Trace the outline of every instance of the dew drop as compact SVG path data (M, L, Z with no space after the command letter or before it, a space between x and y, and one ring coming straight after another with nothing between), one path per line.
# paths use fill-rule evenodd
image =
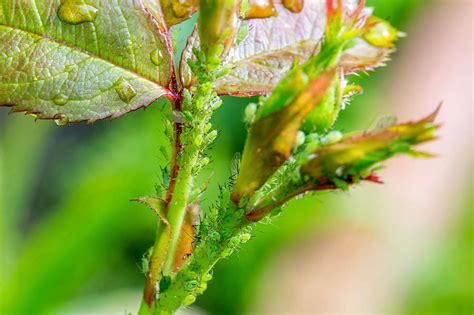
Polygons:
M64 106L68 101L68 97L63 94L59 94L55 96L54 96L52 100L53 100L54 104L58 105L59 106Z
M283 0L283 3L284 7L294 13L299 13L303 10L304 4L304 0Z
M278 15L272 0L249 0L248 3L248 7L246 11L244 12L243 17L245 19L266 18L276 16Z
M163 62L163 54L161 50L162 49L154 49L150 54L150 58L153 64L160 66Z
M122 101L126 103L130 103L131 101L137 94L136 90L133 87L128 80L123 77L121 77L115 82L114 86L115 90Z
M93 22L97 16L99 10L95 7L87 4L85 4L83 0L62 0L58 10L58 15L61 20L66 23L75 25L87 22Z
M61 126L63 126L69 123L69 120L66 116L62 115L58 115L56 119L55 120L56 125Z

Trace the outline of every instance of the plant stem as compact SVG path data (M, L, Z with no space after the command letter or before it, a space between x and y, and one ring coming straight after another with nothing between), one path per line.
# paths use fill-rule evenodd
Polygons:
M169 274L172 270L176 249L177 248L188 202L188 199L191 192L193 180L193 176L192 172L199 156L199 148L193 145L183 147L179 161L179 172L176 181L175 186L168 210L168 218L171 228L171 237L166 258L164 262L163 269L163 274Z
M139 314L153 314L156 309L155 301L157 290L157 284L162 275L173 277L177 267L175 264L177 253L190 195L192 191L194 177L201 153L206 145L202 138L206 133L205 127L213 113L211 102L212 90L208 89L205 92L194 96L194 101L206 105L203 107L195 106L191 109L195 117L191 122L184 124L175 122L175 130L174 151L171 164L171 177L166 196L167 207L166 212L168 229L158 230L149 265L149 272L145 282L144 297ZM183 96L180 92L173 104L173 109L177 112L183 112L182 101ZM201 141L196 141L196 137L200 137Z

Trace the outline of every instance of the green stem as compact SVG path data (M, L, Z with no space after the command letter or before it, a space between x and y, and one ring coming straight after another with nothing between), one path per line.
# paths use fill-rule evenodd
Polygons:
M190 195L192 191L196 168L199 161L200 155L206 144L202 139L206 132L205 127L212 115L212 90L208 89L204 92L199 93L200 86L192 104L190 109L193 114L193 120L185 125L176 123L175 154L171 166L173 171L166 199L168 205L166 213L168 224L168 233L158 233L149 265L149 271L145 283L144 298L138 314L154 314L158 310L155 301L157 291L156 287L162 275L174 277L174 265L180 240L181 233L187 210ZM178 100L180 106L175 110L181 111L182 94ZM195 106L195 103L204 104L204 106ZM200 137L200 141L195 140Z
M189 196L191 192L193 181L193 176L192 172L199 156L199 148L192 144L183 148L181 160L179 164L179 172L176 179L176 183L168 210L168 218L171 228L171 238L168 249L166 259L163 266L163 274L169 274L172 270L174 260L185 215Z

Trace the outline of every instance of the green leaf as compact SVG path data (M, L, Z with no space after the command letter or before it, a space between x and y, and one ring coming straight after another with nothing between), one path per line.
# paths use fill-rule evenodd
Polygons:
M118 117L141 107L146 107L162 96L167 95L172 68L172 59L167 43L167 35L160 27L160 22L148 12L142 1L132 1L120 0L116 2L89 0L35 1L31 0L19 1L8 0L0 3L0 106L12 106L15 112L35 113L40 119L58 119L62 123L83 121L92 122L101 119Z

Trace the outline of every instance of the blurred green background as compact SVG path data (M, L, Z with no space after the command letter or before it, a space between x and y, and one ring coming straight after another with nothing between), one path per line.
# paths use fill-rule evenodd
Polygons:
M118 120L100 122L94 125L77 125L58 127L51 122L34 122L31 118L18 115L7 115L7 109L0 108L0 314L122 314L127 311L134 312L138 306L143 279L140 269L141 256L153 242L156 219L150 211L129 201L133 198L154 193L154 185L159 175L159 166L165 162L159 150L159 143L166 143L161 127L163 103L158 102L145 111L134 112ZM323 194L292 202L279 217L270 224L260 226L251 241L238 253L217 266L207 292L190 311L208 314L289 313L298 312L293 300L281 301L263 283L270 281L270 286L291 290L296 288L281 272L296 267L290 262L281 269L268 267L295 255L291 248L302 246L308 251L331 245L331 236L344 232L345 227L356 226L376 238L388 234L403 237L403 229L397 229L396 221L391 225L379 224L378 217L386 205L379 193L384 187L370 188L366 184L358 190L370 189L370 198L363 195L352 202L351 197L344 193ZM454 173L452 178L445 178L441 200L457 200L448 211L438 211L434 226L435 231L423 243L422 255L415 256L400 268L409 268L410 272L399 272L405 279L389 282L383 273L377 278L362 274L360 278L377 283L370 288L397 285L397 290L386 289L390 296L382 303L386 313L391 312L414 314L474 314L473 276L472 157L472 131L463 137L471 140L464 152L464 177ZM388 99L392 88L399 94L408 93L392 87L393 78L403 74L404 62L438 53L426 46L424 51L410 52L410 40L403 40L389 67L358 79L367 91L342 113L337 128L344 131L368 127L378 115L401 112L397 106L416 107L419 100L414 98L411 103L402 105ZM248 99L225 98L225 104L214 117L214 124L221 134L211 153L212 163L204 173L203 178L214 172L213 183L206 192L204 206L213 201L219 183L224 183L230 174L230 162L234 154L242 150L246 130L240 118ZM470 6L470 1L373 0L368 5L375 5L375 14L389 20L401 30L414 31L433 40L443 35L432 29L423 29L422 19L428 20L440 10L448 15L445 6ZM337 283L325 283L325 288L334 288L334 299L342 301L364 287L341 288ZM449 96L435 94L437 100L447 97L444 111L463 110L472 111L472 95L468 107L449 103ZM295 284L297 289L312 291L306 282L315 282L319 280L303 269L300 283ZM352 272L335 264L332 271L343 277ZM370 308L348 309L352 313L375 313L380 309ZM421 181L418 185L420 195L433 193ZM324 243L306 247L308 240L317 240L323 235ZM341 260L352 257L350 245L340 256ZM441 140L455 146L456 139L442 135ZM324 313L340 313L345 311L336 307ZM472 85L472 61L467 67ZM453 192L452 180L457 182L459 189ZM437 103L429 103L422 108L434 108ZM446 73L446 82L457 80ZM404 174L403 166L395 165L400 174ZM438 23L456 22L454 17ZM271 305L286 305L275 311ZM431 163L428 172L437 173ZM416 111L417 118L428 112ZM409 162L418 167L425 162ZM432 72L427 75L444 75ZM384 180L391 182L388 174ZM460 60L446 60L455 63Z

